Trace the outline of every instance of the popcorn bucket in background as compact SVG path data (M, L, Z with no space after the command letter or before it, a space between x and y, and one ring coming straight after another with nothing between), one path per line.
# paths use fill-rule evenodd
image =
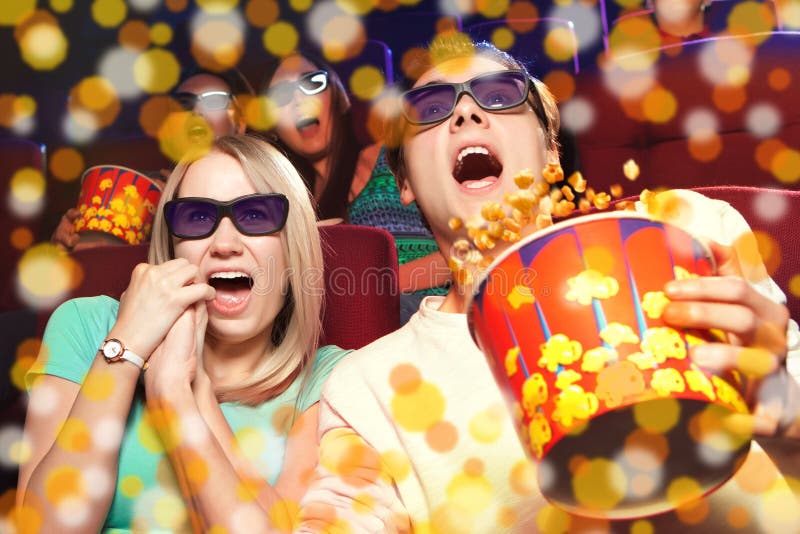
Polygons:
M539 483L542 493L557 506L579 515L607 518L632 518L671 510L712 490L736 472L748 449L750 436L728 430L729 414L748 412L734 375L727 381L706 372L691 362L687 350L693 344L714 341L713 333L670 329L659 317L667 301L662 288L671 279L714 274L713 258L705 247L680 228L632 213L618 212L586 216L563 222L520 241L491 264L476 292L468 310L471 333L489 361L499 386L512 401L521 440L533 458L539 461Z
M81 233L83 239L93 234L103 234L118 239L121 243L138 244L148 239L161 192L161 185L135 170L113 165L103 165L89 168L83 173L78 206L80 215L75 224L76 232Z

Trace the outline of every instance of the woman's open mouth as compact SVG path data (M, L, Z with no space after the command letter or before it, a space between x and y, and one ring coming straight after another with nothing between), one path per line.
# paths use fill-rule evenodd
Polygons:
M254 281L252 277L246 273L239 271L223 271L211 274L208 280L209 285L215 288L215 298L210 304L211 308L218 313L222 315L236 315L245 310L252 294L252 289Z

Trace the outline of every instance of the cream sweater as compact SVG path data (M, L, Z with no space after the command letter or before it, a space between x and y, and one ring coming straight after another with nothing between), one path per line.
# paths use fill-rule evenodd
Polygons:
M538 491L536 467L524 453L486 361L471 339L465 315L438 311L443 297L427 297L407 325L352 354L339 363L325 384L320 403L320 464L317 478L302 502L302 532L420 532L428 533L563 532L594 524L584 519L574 518L548 504ZM800 527L796 505L785 481L759 446L755 443L745 465L734 478L709 498L704 509L667 514L646 520L659 532L703 532L734 529L730 519L748 518L735 532L798 532ZM727 244L748 228L741 216L727 204L687 192L686 198L695 209L683 225L693 233ZM758 283L759 290L779 301L785 297L769 278ZM631 524L600 522L596 526L604 531L630 532ZM797 344L797 324L792 324L793 344ZM796 345L790 356L796 362Z

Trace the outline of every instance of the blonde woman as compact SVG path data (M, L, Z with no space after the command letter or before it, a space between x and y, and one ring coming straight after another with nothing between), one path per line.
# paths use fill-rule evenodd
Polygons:
M322 301L322 253L313 209L305 185L287 159L266 142L248 137L222 137L198 160L181 162L168 180L154 224L149 263L138 265L120 302L104 296L68 301L55 311L47 327L39 360L27 377L32 392L26 423L32 453L20 472L19 500L40 518L43 532L152 531L207 531L215 526L231 531L263 531L267 523L288 526L317 460L317 404L321 383L345 352L335 347L317 347Z

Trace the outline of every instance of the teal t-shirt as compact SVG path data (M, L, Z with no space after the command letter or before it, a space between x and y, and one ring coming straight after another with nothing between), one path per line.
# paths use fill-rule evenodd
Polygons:
M144 409L144 390L138 388L126 424L120 452L115 494L103 528L103 532L127 532L131 531L166 532L190 531L187 514L175 475L163 446ZM237 439L240 449L269 483L275 484L283 466L287 430L295 411L301 413L318 401L323 382L338 361L349 352L334 346L324 346L317 351L309 377L301 387L302 379L297 379L281 394L255 407L234 403L223 403L220 408ZM55 310L48 323L43 339L43 350L26 377L29 388L35 375L44 374L56 376L81 384L89 370L100 346L116 320L119 302L106 296L68 300ZM191 439L191 425L184 427L187 439Z

